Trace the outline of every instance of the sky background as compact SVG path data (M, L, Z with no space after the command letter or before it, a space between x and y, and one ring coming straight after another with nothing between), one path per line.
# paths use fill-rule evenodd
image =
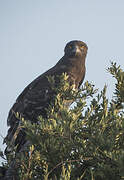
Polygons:
M51 67L62 57L64 53L63 51L66 43L72 40L81 40L88 44L88 53L86 63L86 67L87 71L85 79L93 83L100 91L106 83L108 89L107 94L110 100L112 96L112 92L114 89L114 81L110 74L106 70L109 65L110 67L110 61L115 61L124 69L124 0L50 0L0 0L0 135L4 137L7 132L7 124L6 122L9 110L15 101L17 97L28 84L38 76ZM0 136L0 147L2 150L6 147L1 144L3 140Z

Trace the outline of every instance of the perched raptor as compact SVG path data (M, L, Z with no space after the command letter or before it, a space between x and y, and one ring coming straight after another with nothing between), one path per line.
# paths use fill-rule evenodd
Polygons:
M25 120L29 120L33 122L37 122L37 118L40 114L41 115L46 118L46 108L48 108L49 104L54 96L53 97L53 92L50 87L50 84L48 80L48 76L53 76L55 77L62 74L63 73L67 73L67 74L69 78L69 83L74 84L77 89L79 88L83 81L85 76L85 61L88 47L87 46L84 42L76 40L69 42L65 47L64 52L64 56L58 61L56 65L41 75L28 85L21 94L20 94L15 103L10 110L7 121L7 123L9 127L8 133L5 139L5 142L9 142L13 141L14 136L17 129L19 125L19 121L20 121L15 115L16 112L20 113ZM15 140L14 141L14 145L17 146L17 151L19 152L23 145L26 143L25 138L25 134L24 130L20 130ZM9 145L8 145L5 151L6 154L9 150Z

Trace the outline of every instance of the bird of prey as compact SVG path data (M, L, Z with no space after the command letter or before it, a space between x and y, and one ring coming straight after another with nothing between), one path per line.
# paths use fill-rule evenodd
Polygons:
M64 52L64 56L58 61L56 65L44 73L42 74L27 86L19 96L9 112L7 123L9 127L8 133L5 139L5 142L9 142L13 141L15 146L17 147L17 152L19 152L26 142L25 134L24 130L20 130L17 135L15 137L16 131L20 123L20 120L14 114L18 112L26 120L28 120L32 122L38 122L37 118L40 114L41 115L46 118L46 108L48 108L51 101L54 96L53 95L53 91L51 90L50 83L48 80L48 76L53 76L55 77L61 75L62 73L66 73L68 75L68 79L70 84L74 84L75 88L79 88L83 81L85 76L85 61L88 47L87 46L84 42L77 40L76 40L69 42L65 47ZM8 145L5 151L5 153L9 152L9 145Z

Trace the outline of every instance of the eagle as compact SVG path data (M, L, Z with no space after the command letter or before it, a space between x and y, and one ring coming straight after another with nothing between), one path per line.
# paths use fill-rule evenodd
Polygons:
M5 154L9 153L10 151L10 146L11 142L14 142L14 146L18 147L17 148L17 152L21 151L21 150L26 143L26 135L25 130L20 128L20 129L17 135L15 136L20 125L20 121L15 114L18 113L26 120L28 120L34 123L38 121L38 116L41 115L46 118L47 112L46 114L46 109L48 108L50 103L53 99L54 95L54 91L51 89L51 85L48 79L48 76L54 76L55 78L62 75L65 72L68 76L68 80L70 85L74 85L75 88L78 89L82 83L84 79L86 70L85 65L85 61L88 49L87 44L79 40L73 40L66 44L65 48L64 49L64 55L56 64L56 65L42 74L29 84L18 97L16 101L10 110L8 115L7 124L9 127L7 135L4 140L4 141L7 145L6 149L5 150ZM57 80L56 82L56 87L57 85Z

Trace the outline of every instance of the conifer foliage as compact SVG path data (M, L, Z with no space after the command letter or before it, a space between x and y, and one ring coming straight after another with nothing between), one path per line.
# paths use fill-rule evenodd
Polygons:
M112 100L109 102L106 96L106 91L107 87L105 85L101 92L95 89L93 85L88 82L86 82L79 91L73 89L75 88L70 87L67 81L68 77L65 73L60 77L60 83L59 87L54 87L54 77L48 77L56 93L55 101L50 105L47 111L48 117L45 119L40 116L38 118L38 123L31 124L33 123L26 121L17 114L22 122L22 128L25 128L27 135L28 145L23 152L16 153L16 148L13 149L13 153L8 157L6 163L4 163L0 170L1 174L14 162L15 175L15 179L28 180L101 180L117 180L124 179L124 102L124 73L121 68L114 63L113 62L108 70L112 76L116 79L115 89ZM69 107L66 105L73 101L74 103Z

